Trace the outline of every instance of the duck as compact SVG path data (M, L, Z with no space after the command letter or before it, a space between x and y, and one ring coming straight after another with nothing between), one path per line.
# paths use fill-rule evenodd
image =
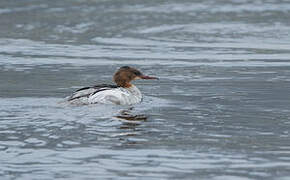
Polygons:
M115 85L107 84L101 84L92 86L84 87L75 91L71 95L66 98L67 101L72 104L104 104L127 105L131 105L136 104L141 102L143 98L141 91L137 87L130 82L141 79L150 80L158 79L157 77L149 76L145 75L140 71L135 68L127 66L123 66L118 69L113 76L113 80L115 83Z

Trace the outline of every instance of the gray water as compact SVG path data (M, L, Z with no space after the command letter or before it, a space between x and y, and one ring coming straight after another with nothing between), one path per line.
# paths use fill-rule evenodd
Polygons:
M248 180L257 179L270 180L274 179L283 180L290 179L290 142L289 138L290 116L290 2L285 0L233 0L229 1L197 0L154 1L106 0L0 0L0 174L1 180L102 179L179 179ZM123 64L136 67L146 74L160 77L158 81L134 81L144 95L144 102L132 107L102 105L74 106L61 103L64 97L80 87L102 83L112 83L112 74Z

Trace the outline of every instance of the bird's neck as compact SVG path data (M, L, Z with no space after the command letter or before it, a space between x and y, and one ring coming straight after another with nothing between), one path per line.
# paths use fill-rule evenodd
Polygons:
M126 88L131 88L133 85L134 87L134 85L128 82L126 83L121 87Z
M114 78L115 83L120 87L125 88L129 88L133 85L129 82L131 81L124 80L126 79L119 78L119 76L115 77L117 78Z
M127 88L126 89L135 96L142 97L142 95L140 91L135 85L131 84L131 87Z

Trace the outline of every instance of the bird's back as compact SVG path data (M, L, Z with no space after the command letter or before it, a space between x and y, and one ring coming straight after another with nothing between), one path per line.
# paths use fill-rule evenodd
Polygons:
M129 105L141 102L142 98L141 92L139 90L136 86L132 85L132 87L128 88L124 88L117 86L113 85L101 84L103 85L99 85L90 87L85 87L80 89L76 91L69 97L68 96L68 101L73 104L94 104L98 103L103 104L112 104L125 105Z
M67 101L73 104L90 104L89 101L89 97L95 94L100 92L115 89L119 87L115 85L104 84L100 84L102 85L98 85L87 87L82 88L75 91L71 96L67 97Z

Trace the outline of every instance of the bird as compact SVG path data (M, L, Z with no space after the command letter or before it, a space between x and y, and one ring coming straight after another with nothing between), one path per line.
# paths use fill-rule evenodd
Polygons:
M118 69L113 76L113 80L117 85L104 84L96 85L82 88L77 90L70 96L66 98L69 103L74 104L104 104L127 105L131 105L136 104L141 102L143 97L141 92L136 86L131 83L131 81L140 79L144 79L148 80L153 79L158 79L157 77L149 76L145 75L135 68L127 66L123 66Z

